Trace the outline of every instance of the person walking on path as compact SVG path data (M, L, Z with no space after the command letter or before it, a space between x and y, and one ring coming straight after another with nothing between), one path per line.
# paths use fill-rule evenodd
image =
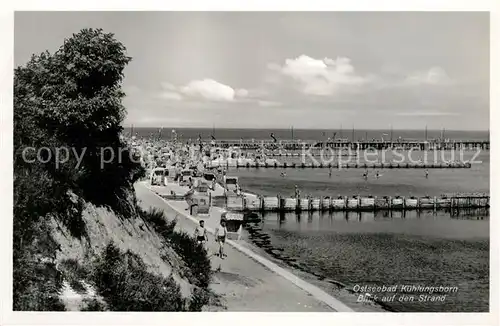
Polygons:
M204 226L204 220L201 220L195 230L195 237L197 241L198 244L202 244L205 249L205 244L208 240L207 234L206 230Z
M224 251L224 246L227 235L226 220L222 219L221 218L220 225L216 228L215 232L216 240L219 245L219 252L218 254L221 259L223 259L227 256Z

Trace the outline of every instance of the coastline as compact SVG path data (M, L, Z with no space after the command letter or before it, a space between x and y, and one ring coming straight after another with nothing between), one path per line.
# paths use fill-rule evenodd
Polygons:
M233 249L232 253L228 253L229 258L224 261L212 256L215 265L220 264L216 269L221 266L224 271L224 264L237 264L228 268L238 271L238 275L233 276L237 279L247 279L247 283L266 282L265 287L261 290L256 290L256 298L249 298L247 293L240 293L233 288L240 286L234 282L225 282L216 276L215 292L224 295L227 301L227 309L231 311L251 310L256 311L282 311L292 309L290 305L283 305L283 300L297 300L302 305L306 301L313 301L305 304L305 308L315 308L307 311L383 311L370 309L365 306L355 302L354 295L338 291L343 299L351 297L350 301L345 303L325 292L309 279L303 281L295 270L290 270L289 266L284 266L275 261L263 256L256 247L244 241L235 242L228 239L229 248ZM186 214L182 208L187 205L183 202L171 202L164 199L144 184L135 186L138 197L142 202L146 197L144 191L149 192L156 200L148 199L148 202L166 209L166 211L176 214L179 226L182 230L191 233L195 226L195 218ZM274 288L272 295L278 297L279 303L269 302L263 295L263 290L269 296L270 287ZM258 306L257 310L249 309L248 302L255 302ZM208 226L208 222L215 219L205 219L208 232L213 231ZM264 273L263 278L256 278L258 273ZM273 284L268 283L266 279L273 279ZM244 300L240 300L239 295L245 296ZM289 311L297 311L296 307ZM260 306L266 302L266 307ZM240 267L245 264L247 268ZM183 218L178 218L180 214Z

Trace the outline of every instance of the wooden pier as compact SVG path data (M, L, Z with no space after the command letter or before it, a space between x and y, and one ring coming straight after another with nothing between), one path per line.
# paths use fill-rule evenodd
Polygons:
M236 162L230 163L228 162L224 164L208 164L206 168L223 168L227 169L232 168L246 168L250 169L269 168L281 168L279 169L296 168L302 169L309 168L347 169L448 169L471 168L471 163L467 162L439 163L340 163L336 162L330 163L307 163L303 162L297 163L294 162L290 163L285 162L281 163L276 162L272 163L263 163L255 162L243 164Z
M274 141L272 140L218 140L214 141L216 146L223 148L237 147L246 150L256 150L263 147L268 148L280 148L286 150L303 150L311 147L316 148L353 149L358 149L362 150L369 149L383 150L394 149L400 149L407 150L411 149L428 150L434 149L437 150L457 150L464 149L472 150L476 149L487 150L491 149L489 140L451 140L447 141L437 140L431 140L427 141L421 140L402 140L398 141L380 140L376 140L344 141L340 140L330 141L309 141L287 140Z
M323 153L320 151L309 151L305 153L295 151L293 152L274 152L266 153L264 154L268 157L307 157L309 156L314 157L327 157L329 153ZM333 156L340 157L358 157L358 156L356 152L352 153L346 153L338 152L333 154L335 155Z
M457 196L425 197L406 197L402 196L368 197L355 196L351 197L344 196L334 197L306 198L288 198L279 196L273 197L218 196L217 198L213 198L213 202L224 206L227 210L234 211L275 212L324 211L366 211L389 210L453 210L480 208L489 208L490 197L487 195L475 195L467 196L459 195Z

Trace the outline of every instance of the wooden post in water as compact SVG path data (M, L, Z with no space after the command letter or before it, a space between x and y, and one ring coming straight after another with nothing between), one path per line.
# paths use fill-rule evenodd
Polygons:
M392 196L388 196L390 197L387 197L387 206L389 210L389 213L391 218L393 217L392 202Z

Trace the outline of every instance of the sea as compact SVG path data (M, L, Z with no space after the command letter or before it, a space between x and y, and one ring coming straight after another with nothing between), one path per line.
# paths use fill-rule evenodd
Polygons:
M349 140L370 139L391 139L395 140L400 138L405 139L434 139L438 138L462 140L489 140L489 131L469 131L447 130L409 130L385 129L374 130L340 129L280 129L239 129L195 128L180 128L170 127L142 128L124 127L125 134L132 134L142 137L160 137L164 139L171 139L174 130L178 139L185 140L196 140L201 136L202 139L210 139L213 137L220 140L228 139L233 140L243 139L248 140L254 139L256 140L271 139L271 133L276 138L286 140L292 139L308 141L315 140L325 140L332 137Z
M274 213L260 214L261 221L251 226L252 233L257 229L268 237L272 246L294 261L296 266L322 280L332 280L342 283L349 289L372 288L365 291L377 297L388 310L406 312L489 312L489 209L455 211L390 212ZM429 169L427 178L423 169L380 169L378 179L375 170L367 169L368 177L363 179L363 169L313 169L232 169L227 174L238 176L242 190L267 196L292 196L297 184L303 196L345 196L360 195L383 196L439 196L443 194L470 193L490 194L490 153L486 150L467 150L461 153L447 151L436 156L422 151L412 152L414 159L424 160L427 154L438 162L453 161L460 157L474 161L470 169ZM489 131L417 130L294 130L144 128L134 128L133 133L141 137L159 137L169 140L174 129L178 138L185 140L208 139L213 135L217 139L270 139L271 133L278 139L322 140L334 137L348 139L422 139L443 138L455 140L489 140ZM404 285L417 285L424 289L445 287L454 291L440 293L425 291L404 293ZM378 286L397 287L396 298L391 298L395 293L376 290ZM276 158L281 161L299 162L307 158ZM251 232L244 232L244 237L252 242ZM384 159L391 160L392 153L384 153ZM125 133L133 131L126 128Z

